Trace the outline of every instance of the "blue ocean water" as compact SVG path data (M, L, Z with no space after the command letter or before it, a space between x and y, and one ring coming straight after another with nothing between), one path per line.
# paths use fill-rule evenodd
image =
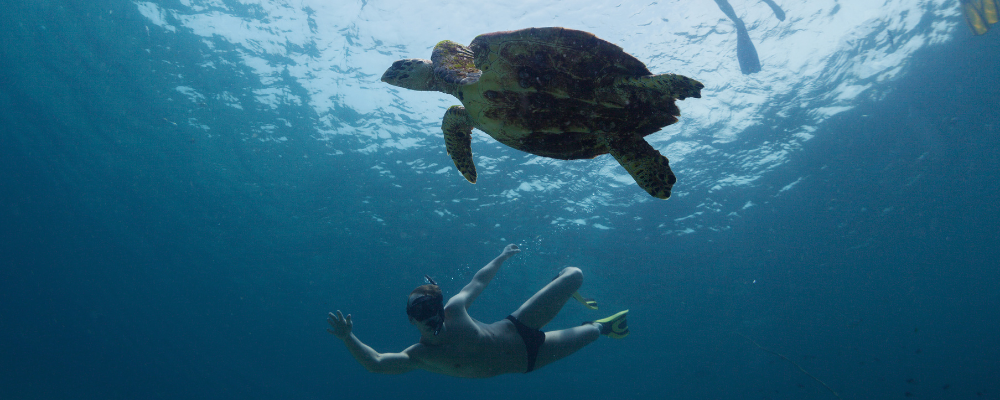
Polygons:
M477 155L526 172L493 173L473 187L454 173L424 173L451 166L440 144L411 148L384 146L368 152L369 138L316 135L317 114L305 104L256 101L275 81L262 81L239 46L218 39L206 53L205 38L185 29L161 29L134 3L97 4L67 0L5 3L0 48L0 261L0 399L275 398L562 398L609 396L629 398L979 398L1000 399L1000 290L1000 202L998 149L1000 145L1000 31L975 38L961 26L946 42L914 51L904 72L814 126L810 139L788 152L787 159L736 190L722 191L679 174L680 195L666 201L632 201L646 195L633 186L548 191L506 197L528 174L567 175L565 164L539 164L503 146L476 148ZM585 270L584 293L601 301L601 315L569 303L548 329L569 327L629 307L631 335L623 340L602 339L574 355L530 374L469 381L417 372L392 377L367 373L325 329L327 311L353 313L356 335L379 351L400 351L419 337L404 318L405 297L429 273L452 295L509 242L525 250L511 259L472 309L473 317L488 322L505 317L567 264ZM759 124L724 142L704 138L725 153L738 155L785 139ZM367 114L338 104L331 117L348 127L376 127L400 123L387 112ZM785 127L811 125L807 112L830 104L811 104L805 111L769 113ZM288 98L312 95L287 69L272 79L286 83ZM433 116L416 116L404 129L434 133ZM259 6L224 3L249 18L266 19ZM193 83L204 99L191 102L177 87ZM729 164L689 161L701 168L724 168ZM769 67L764 40L759 50L765 73ZM365 77L370 71L325 71ZM288 60L275 56L264 62L280 66ZM366 91L389 90L372 81ZM931 14L919 26L936 24Z

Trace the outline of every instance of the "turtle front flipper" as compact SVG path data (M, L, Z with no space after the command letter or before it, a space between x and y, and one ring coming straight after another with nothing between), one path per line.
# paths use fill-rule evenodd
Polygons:
M624 134L605 137L611 154L629 173L633 177L637 184L654 197L662 199L668 199L671 193L671 189L676 179L669 166L669 161L643 139L631 134Z
M473 127L467 112L463 106L452 106L447 111L443 119L442 127L446 144L447 153L450 155L458 171L471 183L475 184L477 179L477 172L473 161L471 147L471 131Z
M623 85L653 89L660 91L676 99L682 100L686 98L701 98L700 91L705 86L700 82L682 75L672 74L660 74L656 75L639 76L635 77L631 76L620 77L616 79L615 85Z

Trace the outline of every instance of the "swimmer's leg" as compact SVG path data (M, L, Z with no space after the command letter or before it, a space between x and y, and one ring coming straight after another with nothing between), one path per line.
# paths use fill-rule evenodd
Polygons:
M583 282L583 275L581 269L574 267L565 267L558 276L524 303L511 315L527 326L539 330L553 319L572 295L580 288Z
M593 342L600 337L600 331L595 324L585 324L585 325L558 331L545 332L545 339L540 348L536 359L535 368L536 369L568 356Z

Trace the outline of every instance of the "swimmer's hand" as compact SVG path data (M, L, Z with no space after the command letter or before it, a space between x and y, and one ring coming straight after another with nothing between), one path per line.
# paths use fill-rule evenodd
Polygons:
M503 250L499 258L505 260L520 252L520 250L517 245L513 244L508 244Z
M333 329L327 328L327 331L340 339L344 340L350 337L353 325L350 313L345 318L339 309L336 313L330 312L327 321Z

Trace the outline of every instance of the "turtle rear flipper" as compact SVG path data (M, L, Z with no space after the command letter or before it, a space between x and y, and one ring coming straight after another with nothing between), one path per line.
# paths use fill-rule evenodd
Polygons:
M625 76L617 78L614 84L648 88L660 91L676 99L682 100L689 97L694 98L701 98L700 91L705 86L700 82L682 75L672 74L660 74L658 75L634 76Z
M654 197L662 199L668 199L671 193L671 189L676 179L669 166L669 161L643 139L630 134L623 134L606 138L611 155L625 168L634 179L636 183Z
M458 171L471 183L475 184L477 179L477 172L473 161L471 147L471 131L473 127L470 121L468 114L463 106L452 106L447 111L443 119L442 127L446 144L446 148L447 152L451 157Z

